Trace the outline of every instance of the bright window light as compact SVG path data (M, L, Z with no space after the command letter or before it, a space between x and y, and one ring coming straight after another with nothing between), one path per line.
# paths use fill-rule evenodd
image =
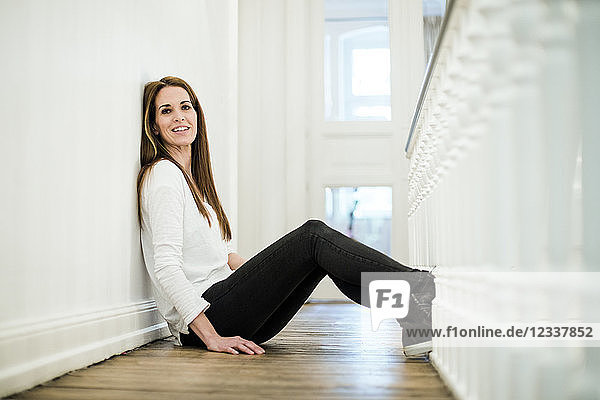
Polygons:
M391 105L390 52L388 14L388 0L324 0L325 21L324 38L324 120L329 121L376 121L391 120L391 113L384 110Z
M353 115L360 118L366 118L368 117L373 118L377 118L383 120L391 120L391 106L371 106L373 107L365 106L359 106L354 109Z
M325 207L327 224L345 234L386 254L391 255L391 232L392 210L392 187L326 187L325 192Z
M352 49L352 95L357 96L390 95L390 52L389 48L375 48L371 49Z

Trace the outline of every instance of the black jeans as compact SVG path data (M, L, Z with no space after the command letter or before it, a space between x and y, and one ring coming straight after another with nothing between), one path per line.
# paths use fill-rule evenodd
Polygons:
M318 220L309 220L301 226L287 234L247 261L225 280L215 283L202 296L211 304L205 314L220 336L240 336L259 344L269 340L282 330L299 310L321 280L328 275L345 296L361 305L361 272L404 272L417 271L403 265L380 252L354 240L335 230ZM181 334L182 344L205 347L201 340L190 330L190 335Z

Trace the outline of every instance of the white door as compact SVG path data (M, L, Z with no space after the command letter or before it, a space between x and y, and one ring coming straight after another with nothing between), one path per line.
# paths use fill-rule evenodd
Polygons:
M359 9L341 9L353 5L361 7L360 2L331 2L329 7L324 4L324 0L313 0L310 16L312 25L310 78L311 118L307 148L307 170L309 209L310 215L326 221L326 189L340 187L372 187L377 186L391 188L392 204L390 249L392 257L403 263L408 263L407 205L407 176L408 164L404 151L410 119L423 75L422 10L420 1L390 0L387 6L388 20L382 21L383 10L371 6L377 2L362 2L369 7L362 16ZM325 278L312 295L311 300L347 300L329 278ZM388 51L387 56L390 61L388 98L386 110L385 93L381 77L372 75L385 73L385 53L381 25L389 27ZM377 56L380 62L365 66L375 68L375 73L360 77L360 68ZM368 96L353 96L362 92Z
M411 116L423 75L423 52L421 2L417 0L388 0L391 73L390 110L391 121L327 121L325 117L324 52L324 36L325 0L246 0L239 3L239 113L238 120L239 176L238 251L248 258L311 217L325 220L325 191L326 187L385 186L392 189L391 255L402 263L408 261L407 230L407 164L404 149ZM346 299L327 278L314 293L314 299ZM354 106L357 99L350 97L346 103L335 108L336 115L343 115ZM355 44L363 40L356 35L349 40ZM371 107L382 107L374 97ZM354 1L339 0L338 4L359 3ZM328 102L333 98L329 92Z

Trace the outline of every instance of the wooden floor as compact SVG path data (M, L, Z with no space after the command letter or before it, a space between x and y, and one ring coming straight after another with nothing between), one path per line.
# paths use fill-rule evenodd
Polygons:
M369 399L406 398L449 399L451 395L427 360L407 360L402 355L399 339L399 329L393 320L384 321L378 333L364 328L365 308L352 304L309 304L304 306L291 323L275 338L263 345L267 354L257 356L216 353L200 349L175 346L172 338L157 341L83 369L74 371L29 390L9 397L16 399L165 399L238 399L242 398Z

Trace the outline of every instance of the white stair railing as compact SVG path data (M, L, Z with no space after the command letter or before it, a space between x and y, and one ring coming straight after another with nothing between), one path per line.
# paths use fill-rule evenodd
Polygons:
M439 42L422 89L406 149L409 160L409 232L411 264L418 266L438 266L437 295L434 306L434 325L442 327L450 323L479 324L485 321L524 321L547 314L548 318L580 319L600 323L597 307L600 302L599 275L600 265L600 132L598 116L600 112L600 0L456 0L449 3ZM600 349L591 347L509 348L480 348L448 347L442 338L434 340L433 362L458 397L466 399L563 398L600 398L600 390L594 380L600 373ZM498 272L511 272L506 279L497 279ZM580 274L589 272L589 280L582 283Z

